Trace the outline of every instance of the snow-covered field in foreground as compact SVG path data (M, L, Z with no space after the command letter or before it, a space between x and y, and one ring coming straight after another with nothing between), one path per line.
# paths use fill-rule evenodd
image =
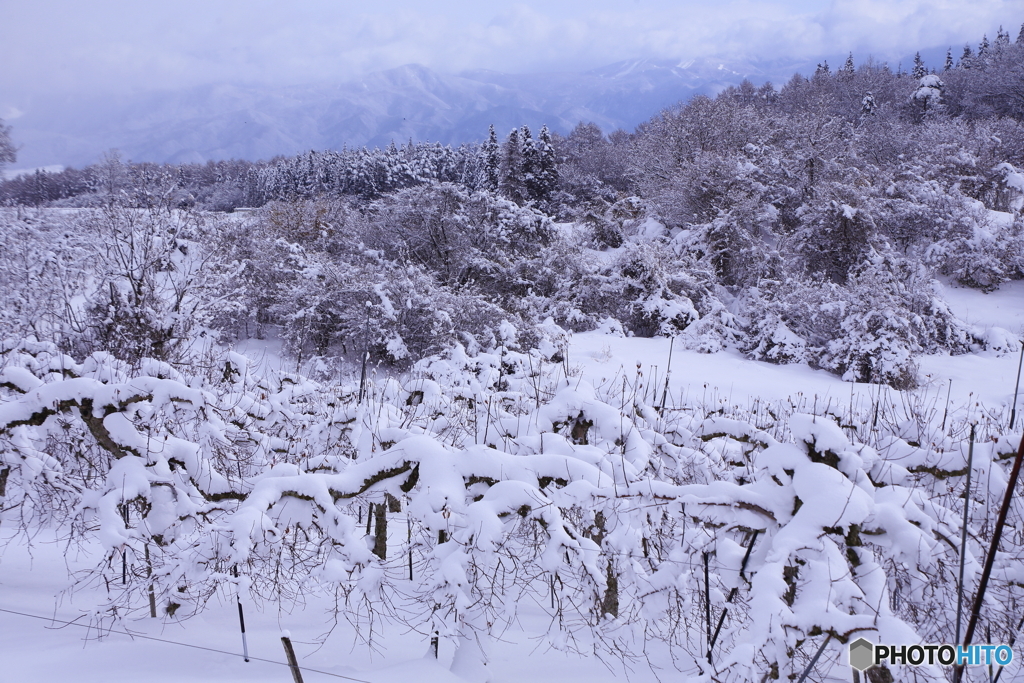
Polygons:
M454 653L443 644L436 661L425 637L396 627L388 629L384 644L373 654L363 644L353 644L353 632L341 622L322 648L317 645L330 621L329 603L312 601L305 604L262 605L244 604L250 662L244 662L236 607L233 596L224 596L197 616L177 621L142 619L132 622L131 630L137 634L224 652L215 652L115 633L101 635L96 630L0 612L0 636L4 681L98 683L168 683L184 681L207 683L234 681L281 683L291 680L280 638L283 631L290 633L305 683L349 679L377 683L457 683L465 681L448 670ZM68 584L63 546L44 534L36 538L30 555L22 543L8 548L0 563L0 609L61 619L75 616L90 606L88 596L76 595L73 600L54 598L54 588ZM626 680L621 663L609 660L607 667L595 658L580 658L538 648L528 622L541 613L527 609L521 630L509 630L490 651L495 683L519 681L569 681ZM657 681L647 666L634 664L628 679L636 681ZM677 673L671 668L663 673L671 680ZM405 528L403 519L392 527Z
M376 653L355 642L351 630L342 622L322 646L317 645L330 621L326 603L245 605L251 663L242 662L235 597L225 594L211 602L201 614L187 619L141 619L131 624L136 633L181 644L132 637L118 633L102 634L90 629L0 611L0 680L11 681L135 682L206 681L289 681L280 638L283 629L291 634L307 682L350 679L377 683L461 681L448 668L453 654L442 647L439 661L429 655L426 637L391 626ZM834 376L802 366L776 366L750 361L732 352L705 355L674 348L668 399L749 405L756 401L791 401L801 408L848 405L851 398L863 408L877 395L878 387L846 384ZM91 607L88 593L62 594L69 583L68 571L90 563L79 551L68 551L45 532L34 537L31 550L21 541L0 540L0 609L57 619L74 618ZM543 627L541 610L526 606L518 623L494 647L491 666L495 682L624 680L627 674L620 663L564 655L537 645ZM1016 353L921 358L921 377L927 381L917 400L942 407L950 381L952 408L1009 410L1017 368ZM624 372L633 380L639 365L650 391L661 394L669 355L669 340L626 338L591 332L573 337L568 363L581 366L584 377L596 385L620 382ZM1024 283L1012 283L993 295L949 287L946 294L958 315L973 325L1003 327L1018 336L1024 329ZM678 680L668 652L653 649L650 664L635 663L627 675L633 681ZM400 514L391 530L404 528Z

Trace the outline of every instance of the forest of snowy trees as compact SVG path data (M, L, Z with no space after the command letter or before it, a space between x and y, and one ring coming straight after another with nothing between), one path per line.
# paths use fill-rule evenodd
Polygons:
M918 59L911 74L869 61L757 87L750 82L664 110L629 134L582 123L566 137L524 127L458 148L414 142L372 150L311 151L291 158L170 165L126 162L113 152L88 169L33 173L0 183L0 496L0 524L30 535L43 524L62 529L69 542L99 544L105 560L75 577L75 589L106 596L91 619L172 618L198 613L219 590L246 591L263 599L326 594L367 643L394 623L458 647L454 670L472 680L487 680L488 643L517 619L517 604L534 601L551 617L545 643L559 649L640 663L652 646L669 648L676 667L694 681L796 680L821 648L867 635L886 642L952 642L961 536L966 527L968 588L973 592L992 533L996 508L976 497L1001 495L1016 444L996 415L938 415L919 405L887 403L882 388L914 389L920 355L1019 350L1013 334L960 321L942 298L937 278L988 291L1024 274L1024 26L1015 42L1005 32L933 70ZM624 335L674 337L673 344L711 354L730 348L767 363L807 365L880 388L871 408L684 405L638 366L604 383L582 379L567 356L567 335L596 328ZM1009 641L1024 604L1020 507L997 558L986 615L992 643ZM236 341L281 339L286 370L266 368L230 348ZM945 681L939 666L907 669L898 680ZM15 160L8 129L0 126L0 165ZM972 472L989 483L973 495L961 482ZM872 683L895 680L884 667L864 674Z

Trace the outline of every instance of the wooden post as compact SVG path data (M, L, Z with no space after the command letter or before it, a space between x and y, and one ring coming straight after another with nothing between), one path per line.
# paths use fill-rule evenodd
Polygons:
M303 683L303 679L297 661L289 635L283 635L281 639L293 678L293 683Z
M375 520L374 518L375 534L373 553L383 560L387 559L387 517L388 509L385 503L379 503L374 506Z

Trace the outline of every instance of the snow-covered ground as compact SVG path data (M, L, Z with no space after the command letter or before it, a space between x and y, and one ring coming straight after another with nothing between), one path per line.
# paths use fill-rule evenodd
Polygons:
M852 396L855 405L869 406L880 390L876 385L845 382L835 375L801 365L776 365L749 360L736 351L706 354L684 349L665 338L625 338L592 332L575 335L571 342L570 363L582 366L587 379L597 384L607 381L620 382L624 372L632 383L639 367L650 390L652 382L657 382L657 396L662 396L671 347L670 396L682 403L697 400L703 403L751 406L756 399L765 402L791 401L799 410L838 404L849 405ZM913 393L923 404L945 399L949 392L951 409L966 407L970 402L991 410L1011 409L1019 356L1016 352L988 352L953 356L943 354L923 356L918 359L921 387ZM1009 332L1011 337L1024 338L1024 280L1003 284L998 291L988 294L975 289L946 285L943 292L954 313L968 324L986 331L999 327ZM883 388L895 402L900 403L899 392Z
M373 652L342 621L325 641L331 620L327 603L315 600L301 604L245 604L249 649L254 661L243 662L234 596L220 595L199 615L185 619L141 619L130 622L132 631L155 640L58 623L90 609L90 593L65 594L70 570L90 564L87 551L69 550L49 532L41 532L27 548L24 541L0 541L0 645L2 681L136 682L291 681L280 639L282 629L290 632L307 682L349 679L378 683L463 681L448 670L452 654L443 647L437 661L429 653L425 635L390 626ZM756 402L792 402L797 410L849 405L851 398L862 408L878 395L879 387L846 383L835 376L803 366L777 366L748 360L733 351L708 355L672 347L668 402L751 406ZM580 682L623 680L646 681L678 679L667 652L654 650L651 662L634 664L628 672L618 663L565 655L538 645L544 627L542 611L524 606L517 630L509 630L493 649L492 662L495 683L530 680ZM1008 410L1012 399L1019 354L986 352L978 355L921 357L922 386L914 400L940 405L949 389L953 408ZM670 352L670 340L630 338L594 332L572 337L567 364L582 368L584 378L598 386L619 386L624 374L632 387L640 371L642 389L661 399ZM1015 336L1024 335L1024 282L1015 282L992 294L947 286L946 295L955 312L973 326L1005 328ZM279 361L281 351L271 342L250 342L235 349L272 364ZM11 612L53 618L53 622Z
M250 662L244 662L235 597L223 594L198 615L183 619L140 619L128 621L135 638L115 628L116 633L100 633L83 620L78 626L63 624L93 605L88 594L62 595L61 590L69 584L68 569L87 564L88 558L67 549L52 533L41 533L34 539L30 550L21 540L8 545L8 538L0 538L5 551L0 558L0 621L3 681L98 683L219 683L234 681L254 683L283 683L291 680L280 637L287 630L293 643L305 683L351 680L373 683L458 683L465 680L449 671L453 652L444 642L435 660L426 637L397 627L387 628L383 642L374 643L374 651L356 640L352 629L342 620L321 647L332 620L326 600L312 600L303 604L244 604ZM540 610L525 609L520 630L508 631L490 652L496 683L523 681L578 681L623 680L658 681L648 666L634 664L627 673L621 663L561 654L537 645L542 627ZM654 653L652 664L671 667L664 653ZM404 528L404 519L391 528Z

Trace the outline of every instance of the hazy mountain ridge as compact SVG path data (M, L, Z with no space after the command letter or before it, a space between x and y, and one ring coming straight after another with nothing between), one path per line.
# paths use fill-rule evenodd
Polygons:
M60 164L80 166L96 161L104 151L117 147L128 160L163 162L197 162L228 158L262 159L314 149L386 145L391 142L432 140L450 144L482 140L490 123L502 134L513 127L547 125L554 131L566 133L580 121L593 121L606 130L631 129L667 106L700 93L712 94L747 77L759 83L785 71L750 65L726 64L712 60L640 60L620 62L582 73L508 74L478 70L451 76L416 64L371 73L341 85L277 87L233 85L207 85L184 90L146 92L118 97L67 97L37 100L14 122L14 134L20 147L18 167Z

